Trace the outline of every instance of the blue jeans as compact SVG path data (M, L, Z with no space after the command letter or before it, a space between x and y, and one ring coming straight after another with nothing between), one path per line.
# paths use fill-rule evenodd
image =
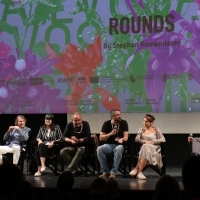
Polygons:
M122 156L124 150L123 145L109 144L105 144L100 146L97 148L97 156L100 163L101 168L103 169L103 173L108 174L114 174L116 175L118 167L120 163ZM108 155L114 155L113 161L113 165L111 170L109 173L109 169L107 163L106 156L110 156Z

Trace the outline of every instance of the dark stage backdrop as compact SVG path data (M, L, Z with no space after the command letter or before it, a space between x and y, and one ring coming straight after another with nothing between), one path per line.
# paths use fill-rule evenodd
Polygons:
M31 139L34 140L35 140L36 137L40 127L41 126L45 123L44 122L45 114L24 114L27 120L26 126L31 128L32 130L31 135ZM9 126L14 125L15 117L16 119L17 114L0 114L0 141L3 137L3 136L8 129ZM65 127L67 123L67 115L66 113L63 113L59 114L54 114L56 124L60 125L61 131L63 132Z

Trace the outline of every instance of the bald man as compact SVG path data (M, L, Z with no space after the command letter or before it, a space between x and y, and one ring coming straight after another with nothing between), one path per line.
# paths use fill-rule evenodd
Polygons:
M72 172L77 169L79 163L81 159L85 152L85 147L89 142L91 137L91 133L89 124L87 121L83 121L82 118L81 114L77 112L75 112L72 117L71 122L68 123L64 131L63 136L64 141L67 143L67 147L63 148L60 152L61 155L66 162L67 166L66 171L70 171Z

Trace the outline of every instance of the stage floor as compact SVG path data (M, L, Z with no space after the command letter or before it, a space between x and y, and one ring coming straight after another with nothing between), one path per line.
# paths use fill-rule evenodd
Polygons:
M156 174L153 170L149 169L148 169L146 170L145 170L144 174L147 178L147 180L139 180L133 177L129 177L125 178L120 174L117 175L116 180L122 190L154 190L156 182L157 182L160 177L160 176ZM58 178L59 177L52 174L46 174L40 177L35 177L32 175L27 175L25 180L29 181L34 188L56 188L56 183ZM89 189L89 187L93 181L98 176L90 176L86 177L76 177L73 189ZM181 180L181 169L179 168L169 168L171 169L167 169L167 174L172 176L172 177L176 178L179 183L181 190L183 190L183 186Z

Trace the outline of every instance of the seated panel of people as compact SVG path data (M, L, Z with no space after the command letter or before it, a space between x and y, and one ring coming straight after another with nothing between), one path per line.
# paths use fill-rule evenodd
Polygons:
M75 112L72 117L72 121L68 123L64 131L63 136L64 141L67 143L67 147L63 148L60 152L61 155L65 161L67 165L66 171L70 171L72 172L76 170L81 159L85 152L85 147L89 142L91 138L91 135L90 126L88 122L83 120L81 114L77 112Z
M135 139L135 142L138 142L142 144L139 154L138 162L136 166L129 174L132 176L137 176L138 179L146 179L142 172L146 165L150 164L156 166L156 165L161 168L163 165L161 155L161 148L159 144L162 142L165 142L165 139L162 133L158 127L153 127L153 123L155 119L154 115L146 114L143 120L144 127L139 129L138 133Z
M61 140L62 138L62 133L60 129L60 126L55 124L54 114L46 114L45 118L45 122L43 126L39 129L39 132L36 139L38 143L38 148L36 153L37 159L38 170L35 174L34 176L41 176L42 174L46 169L46 167L45 162L47 157L51 154L53 150L54 142L57 142Z
M111 110L110 115L111 119L104 122L104 123L101 130L100 137L100 141L105 141L105 144L98 147L97 150L97 156L101 167L103 172L104 173L98 177L102 178L106 178L115 179L119 165L121 161L123 152L124 150L123 143L127 141L128 139L128 124L126 120L121 119L121 113L119 109L115 109ZM110 156L108 155L112 155L114 156L112 169L110 171L109 169L106 156Z
M29 137L31 129L25 126L26 124L26 118L22 115L18 115L16 118L15 122L15 126L10 126L4 136L3 139L6 145L2 146L0 146L0 164L2 164L3 160L3 156L1 155L8 153L13 153L13 164L17 165L20 157L21 147L21 142L26 141L30 138Z

